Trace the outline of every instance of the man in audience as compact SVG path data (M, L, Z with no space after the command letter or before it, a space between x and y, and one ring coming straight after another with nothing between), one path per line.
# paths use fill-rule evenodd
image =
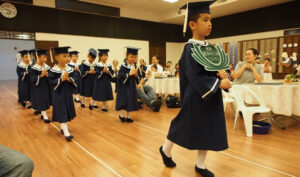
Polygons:
M138 76L138 81L136 89L137 97L139 99L144 103L151 109L155 112L159 112L162 104L162 102L161 100L156 98L156 95L152 87L148 85L145 85L145 84L150 76L151 78L151 71L147 73L144 79L142 76L142 74L139 69ZM153 67L156 67L156 65L153 65Z
M163 75L163 68L159 63L159 58L157 56L153 56L152 59L152 64L147 67L146 74L151 70L152 65L155 65L157 68L157 76L159 76Z
M143 77L144 79L146 75L147 66L146 65L146 61L145 63L144 59L140 59L140 70Z
M31 177L33 171L34 165L31 159L28 158L28 157L21 153L8 148L0 144L0 176L13 177Z
M262 82L263 80L263 70L259 64L256 64L256 59L258 56L258 52L256 49L252 48L251 48L246 51L245 59L246 57L246 62L242 62L238 63L233 74L232 74L235 79L234 82L235 84L254 83L255 81L259 82Z

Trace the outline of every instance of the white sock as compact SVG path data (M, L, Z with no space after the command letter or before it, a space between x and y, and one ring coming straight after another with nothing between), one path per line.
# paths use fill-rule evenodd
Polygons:
M70 137L70 132L69 134L67 123L62 123L60 124L61 126L62 131L63 129L64 136L68 137L69 135Z
M197 166L198 168L205 169L206 168L204 162L207 154L207 150L198 150Z
M106 109L106 102L104 102L106 101L102 102L102 109Z
M170 158L171 156L172 146L173 148L174 143L171 141L167 139L166 140L164 144L162 149L166 156Z
M119 115L122 117L124 117L124 114L125 110L123 113L123 110L121 110Z
M31 105L30 101L26 101L26 107L32 106Z
M132 118L130 116L130 112L127 112L127 118Z
M80 100L79 97L78 93L75 97L76 101Z
M47 117L46 111L41 111L41 115L43 116L43 119L48 120L48 115Z
M92 99L91 98L90 104L93 106L95 106L95 101Z
M81 103L84 104L85 104L85 97L83 95L82 98Z

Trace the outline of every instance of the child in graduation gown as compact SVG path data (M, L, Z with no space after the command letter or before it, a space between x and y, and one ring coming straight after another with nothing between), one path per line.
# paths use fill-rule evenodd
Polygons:
M227 71L222 70L218 72L214 72L206 71L204 67L193 58L192 53L193 44L200 46L209 46L208 42L204 41L205 36L209 36L212 26L209 5L215 1L206 1L202 2L194 2L188 3L188 24L193 33L193 37L185 46L181 57L179 61L180 69L180 90L182 102L182 106L180 111L176 117L172 120L166 140L163 146L159 148L165 166L170 167L175 167L176 163L172 160L171 151L174 143L187 149L192 150L198 150L198 156L195 168L196 172L200 174L204 177L211 177L215 175L205 167L204 162L208 150L219 151L224 150L228 148L226 127L223 107L222 94L222 89L229 89L231 86Z
M76 114L73 100L73 96L74 90L77 86L76 82L77 78L77 73L76 75L75 70L67 65L69 54L68 49L69 47L57 47L59 48L54 48L55 52L55 59L57 60L58 64L51 68L49 72L49 80L52 93L52 103L53 107L52 120L54 122L59 122L61 126L61 131L65 137L66 141L70 141L74 138L69 132L68 128L67 123L76 117Z
M98 49L99 53L99 57L100 61L96 64L95 69L96 74L94 84L93 95L92 97L94 101L101 101L102 103L102 110L103 112L107 112L107 108L106 101L113 100L113 93L112 91L111 80L114 74L114 72L111 65L107 63L107 61L109 49Z
M22 105L24 107L31 108L30 97L30 82L29 78L30 62L29 52L27 50L23 50L18 52L19 53L17 54L21 56L21 60L17 66L16 73L17 71L18 79L18 100Z
M137 58L139 48L127 47L126 59L125 60L123 64L122 64L118 74L117 85L117 90L116 109L117 111L121 111L119 116L121 122L127 122L132 123L133 121L130 116L130 112L139 110L138 109L138 105L136 91L136 85L138 77L138 69L135 64L135 62ZM122 111L126 111L127 113L126 119L124 116L124 113Z
M81 71L80 69L81 75L81 97L82 95L81 107L85 107L85 98L88 97L92 97L93 93L93 86L95 78L95 74L94 65L93 63L95 59L97 56L97 52L95 49L91 48L90 50L89 48L88 59L89 60L85 60L81 65ZM98 108L98 106L96 106L93 100L91 100L89 108L91 109L94 108Z
M49 73L50 67L45 63L47 60L47 50L37 49L35 53L36 53L36 57L37 59L36 64L34 64L31 68L30 73L30 77L31 83L33 87L34 92L32 96L32 105L33 109L37 111L41 111L41 119L43 119L45 123L50 123L50 121L47 116L46 112L50 107L51 101L50 88L48 76L48 71Z
M79 77L78 78L76 82L77 86L75 90L74 91L75 99L74 101L78 103L80 103L81 102L79 98L81 86L81 74L78 63L77 64L78 58L78 53L80 52L76 51L71 51L69 54L71 59L70 63L68 63L69 66L73 68Z
M28 50L30 61L31 61L29 67L29 75L30 77L30 73L32 66L34 66L36 62L35 53L35 49L30 49L32 50ZM30 101L32 105L33 101L34 89L34 85L31 81L30 79ZM38 114L41 112L34 110L34 109L33 106L32 108L34 111L34 114Z

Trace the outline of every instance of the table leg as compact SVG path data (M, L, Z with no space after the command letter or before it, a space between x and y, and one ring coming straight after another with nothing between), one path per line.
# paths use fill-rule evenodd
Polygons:
M276 119L277 116L278 118L279 116L278 114L275 118L275 116L272 116L271 114L270 118L272 122L273 122L279 127L284 130L285 128L285 126L284 126L277 120Z

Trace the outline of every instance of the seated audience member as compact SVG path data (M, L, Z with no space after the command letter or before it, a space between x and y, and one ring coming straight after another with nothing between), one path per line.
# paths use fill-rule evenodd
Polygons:
M176 63L175 68L174 76L177 77L179 77L179 63Z
M272 73L272 67L270 65L270 58L265 58L264 63L264 70L263 68L264 72L265 73Z
M31 159L30 159L25 155L21 153L14 150L8 148L0 144L0 176L11 177L31 177L34 167L34 165Z
M155 65L157 69L157 73L159 73L156 75L161 76L163 73L163 68L159 63L159 58L157 56L153 56L152 59L152 64L147 67L146 73L147 75L148 71L150 71L152 66Z
M258 51L256 49L252 48L251 48L247 50L245 56L246 60L247 61L238 63L233 74L234 79L235 78L234 82L235 84L254 83L255 81L259 82L262 82L263 80L263 70L259 64L256 64L256 59L258 55Z
M167 66L165 66L164 69L163 75L166 76L172 75L171 74L171 73L169 69L171 69Z
M145 78L146 74L147 66L146 65L146 61L145 63L144 59L140 59L140 70L143 78Z

